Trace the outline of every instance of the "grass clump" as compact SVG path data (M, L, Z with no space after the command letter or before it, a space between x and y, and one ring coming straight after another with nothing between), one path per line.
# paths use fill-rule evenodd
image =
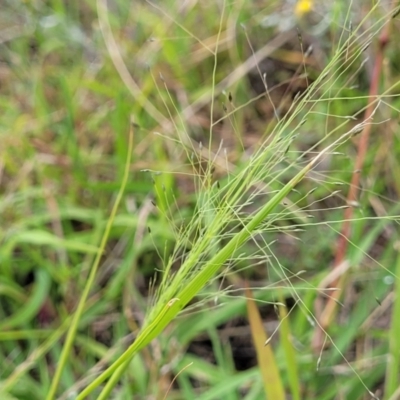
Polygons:
M260 398L290 394L294 398L393 398L397 389L398 343L396 325L382 324L383 318L398 309L396 297L398 273L393 260L397 259L398 185L391 171L397 171L398 76L384 64L391 29L397 25L396 10L378 2L368 9L339 2L332 9L320 10L314 3L298 4L290 19L277 3L264 9L254 3L182 4L158 5L147 2L131 6L119 1L112 6L101 0L69 8L62 3L7 10L12 18L24 18L33 28L34 39L23 33L5 46L6 71L28 97L14 96L5 84L3 126L13 127L14 135L7 138L1 204L3 215L1 280L2 357L5 368L0 386L0 394L13 398L139 398L152 395L156 398ZM250 349L250 367L240 363L240 335L227 333L230 327L243 329L245 346L252 349L253 334L257 355ZM288 29L280 33L268 17L273 14L290 24L301 23L302 30ZM260 344L261 320L272 322L267 341L267 353ZM276 35L267 46L251 36L254 31ZM308 34L303 18L311 18L310 11L322 17ZM265 357L269 357L276 379L268 384ZM389 132L385 141L369 133ZM376 55L375 61L367 61L366 54ZM271 66L281 73L271 76Z

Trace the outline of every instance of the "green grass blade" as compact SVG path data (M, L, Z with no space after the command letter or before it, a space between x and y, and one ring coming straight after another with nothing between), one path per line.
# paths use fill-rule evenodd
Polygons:
M399 375L400 367L400 294L400 253L398 253L397 262L395 285L394 293L395 297L391 321L391 326L388 337L389 343L389 351L385 385L385 395L384 399L389 399L395 392L398 388L400 383Z
M131 128L129 136L128 152L123 179L122 180L120 189L111 212L111 214L104 232L97 255L91 270L76 311L74 314L70 327L68 331L66 340L63 347L59 362L49 391L45 400L50 400L55 397L58 385L61 378L61 375L66 364L73 345L79 322L83 312L87 298L95 280L96 275L100 262L103 253L111 230L112 225L124 192L128 180L129 174L130 160L132 155L133 143L133 128Z
M287 309L282 294L281 294L279 298L282 305L278 305L279 309L280 319L280 338L285 355L286 363L287 374L293 400L301 400L300 391L300 380L296 357L296 353L291 340L291 332Z
M0 322L0 330L8 330L14 328L19 325L25 324L30 321L36 316L38 311L48 295L50 288L51 282L51 278L48 272L42 269L40 269L36 272L36 276L34 288L30 297L19 310L10 317L5 319Z

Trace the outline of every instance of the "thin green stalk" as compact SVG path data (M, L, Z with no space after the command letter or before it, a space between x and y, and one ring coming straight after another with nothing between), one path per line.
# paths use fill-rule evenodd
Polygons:
M389 351L386 376L385 389L385 399L389 399L395 392L399 385L399 374L400 368L399 364L400 360L400 340L399 336L400 328L400 280L400 252L399 250L397 260L396 277L394 290L395 296L391 321L391 326L388 337L389 341Z
M83 312L87 298L94 283L96 275L111 229L114 219L123 196L124 191L128 181L129 174L130 160L132 155L133 145L133 128L131 127L129 135L129 140L127 156L123 178L119 191L105 229L96 258L91 270L76 311L74 315L69 329L67 335L57 367L50 389L45 400L51 400L55 397L56 391L60 381L63 370L66 364L77 332L79 321Z
M285 355L286 365L287 374L293 400L301 400L300 379L296 357L296 352L293 346L291 339L291 330L288 316L289 318L290 310L288 314L286 306L280 304L279 308L280 320L280 338ZM285 300L281 289L279 292L279 301L283 304L285 304Z
M120 379L122 375L128 366L131 360L129 358L125 363L120 366L113 374L107 383L97 399L98 400L107 400L109 397L113 389Z
M220 38L222 30L222 25L224 16L225 8L225 0L223 2L223 6L220 18L219 28L217 36L214 54L214 63L212 75L211 95L210 114L210 121L209 140L209 144L208 148L211 152L212 136L213 138L212 132L213 128L214 114L215 91L216 83L216 75L218 63L218 53ZM209 155L209 159L211 159L210 154Z

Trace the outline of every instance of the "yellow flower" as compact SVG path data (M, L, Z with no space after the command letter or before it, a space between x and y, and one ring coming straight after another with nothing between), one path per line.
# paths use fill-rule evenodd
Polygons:
M312 11L313 5L313 1L311 0L298 0L295 7L295 13L298 18L300 18Z

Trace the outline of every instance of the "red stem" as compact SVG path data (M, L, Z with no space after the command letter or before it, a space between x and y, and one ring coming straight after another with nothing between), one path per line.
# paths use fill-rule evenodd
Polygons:
M348 245L348 240L351 235L351 221L353 214L353 204L357 200L359 189L361 172L368 148L369 138L372 124L366 123L360 135L358 146L357 155L347 198L347 203L350 207L345 210L344 217L344 222L342 226L341 233L337 240L335 258L332 269L336 268L345 261ZM336 312L338 301L341 294L344 282L342 279L338 279L329 286L336 288L336 289L329 298L324 310L322 303L322 298L317 298L315 306L316 310L316 315L320 325L316 330L312 341L312 345L315 350L319 352L323 344L324 334ZM384 57L384 51L389 41L390 23L386 23L379 37L378 43L378 47L371 79L367 109L363 120L368 122L374 110L374 100L378 94L379 84Z

